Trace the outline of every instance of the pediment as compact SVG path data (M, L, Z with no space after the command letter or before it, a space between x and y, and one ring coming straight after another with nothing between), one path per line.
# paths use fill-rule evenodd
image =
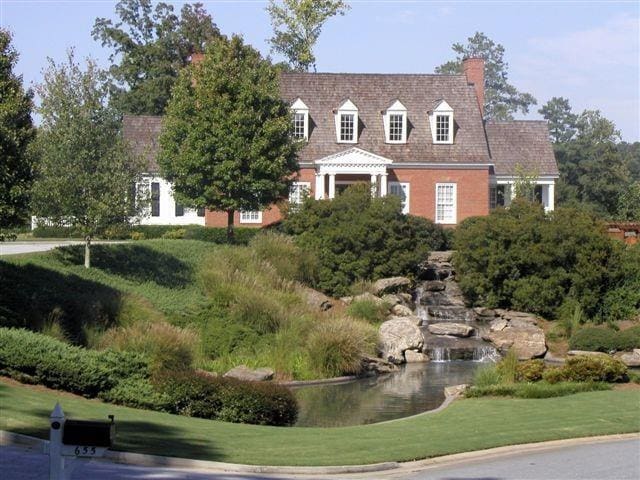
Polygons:
M452 112L453 110L451 106L443 99L441 99L436 102L434 109L434 112Z
M385 166L391 164L392 160L386 158L356 147L348 149L317 160L315 163L319 165L343 165L347 164L354 165L373 165Z

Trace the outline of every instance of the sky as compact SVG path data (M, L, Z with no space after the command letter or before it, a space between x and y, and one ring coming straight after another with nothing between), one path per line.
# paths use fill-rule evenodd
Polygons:
M464 41L479 30L504 47L510 81L518 90L531 93L539 101L528 114L517 118L540 119L537 109L555 95L568 98L575 113L587 109L598 109L618 127L625 141L640 141L640 1L443 1L363 0L347 2L352 6L346 15L330 19L324 27L315 51L318 71L327 72L430 73L439 65L455 57L451 44ZM74 47L79 57L91 56L103 67L108 67L110 51L92 39L91 30L96 17L115 18L115 0L0 0L0 25L13 33L15 47L21 56L15 71L22 75L27 87L40 82L48 56L58 62L64 60L67 48ZM272 33L269 17L265 10L266 1L201 1L224 34L237 33L267 56L270 52L268 40ZM181 2L168 2L179 10Z

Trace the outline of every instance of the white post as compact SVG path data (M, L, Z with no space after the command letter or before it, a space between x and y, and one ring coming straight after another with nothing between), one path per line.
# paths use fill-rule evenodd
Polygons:
M335 198L335 173L330 173L329 176L329 199L331 199Z
M318 200L323 199L325 195L325 176L324 174L316 173L316 178L315 199Z
M50 460L49 477L50 480L64 480L64 459L62 455L62 433L65 420L64 413L59 403L56 403L53 411L50 416L50 430L49 453Z
M371 178L371 189L372 195L373 197L377 197L377 175L373 175L372 173Z
M380 191L380 196L384 198L387 194L387 185L388 173L384 172L386 173L381 174Z
M555 202L555 183L552 183L548 185L547 190L547 194L548 202L547 209L548 211L552 211L554 210Z

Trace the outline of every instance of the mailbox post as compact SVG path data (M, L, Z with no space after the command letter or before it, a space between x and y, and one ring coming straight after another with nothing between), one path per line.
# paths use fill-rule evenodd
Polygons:
M109 414L109 421L87 421L66 419L63 410L57 403L50 417L50 442L49 446L50 466L50 480L65 480L65 457L73 457L77 458L86 457L102 457L108 448L112 446L115 435L114 417Z

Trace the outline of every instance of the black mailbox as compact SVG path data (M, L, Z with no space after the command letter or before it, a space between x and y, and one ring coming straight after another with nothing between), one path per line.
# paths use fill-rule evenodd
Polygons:
M62 443L65 445L74 445L104 447L111 447L115 437L115 426L113 419L110 421L95 421L73 420L66 420L64 424Z

